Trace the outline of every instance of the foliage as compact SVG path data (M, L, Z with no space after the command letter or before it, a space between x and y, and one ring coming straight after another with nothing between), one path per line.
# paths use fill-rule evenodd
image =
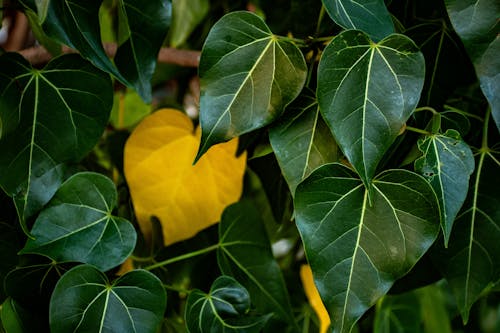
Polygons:
M46 64L31 63L18 52L0 52L0 220L1 330L7 332L380 332L494 332L499 330L500 236L500 188L498 20L500 6L497 1L447 0L434 1L266 0L98 0L81 3L65 0L3 1L4 9L25 12L35 36L55 57ZM161 46L201 51L198 71L173 64L156 64ZM188 112L190 98L198 106L196 85L199 76L199 115ZM66 45L78 51L68 55ZM117 46L110 58L109 45Z

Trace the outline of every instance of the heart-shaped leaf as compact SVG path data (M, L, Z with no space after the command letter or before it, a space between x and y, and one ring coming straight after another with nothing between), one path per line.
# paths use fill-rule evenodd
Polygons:
M383 0L322 0L323 3L330 17L339 25L346 29L357 29L363 31L369 35L374 41L378 41L386 37L395 31L391 16L387 9Z
M327 126L324 122L320 114L317 102L313 93L309 90L305 90L286 110L285 114L281 117L277 123L270 128L269 135L270 142L284 176L293 196L296 186L312 172L315 168L324 164L338 161L340 152Z
M500 280L500 209L500 198L497 191L500 186L500 177L498 177L500 171L499 154L494 155L487 149L482 149L477 157L475 173L472 178L471 189L464 205L455 222L449 241L448 249L442 249L436 253L435 258L455 297L464 322L468 321L470 308L488 288L490 288Z
M56 333L81 332L124 332L147 333L155 332L161 322L166 304L166 295L160 280L152 274L143 270L136 270L123 275L114 282L110 282L105 275L91 265L80 265L65 273L56 286L52 296L49 311L51 332Z
M4 54L0 59L0 67L6 70L0 78L0 118L4 128L0 138L0 185L9 195L14 197L21 219L31 216L50 200L63 180L64 170L62 163L77 161L87 154L98 141L107 123L112 104L112 88L109 76L97 69L77 55L68 55L56 58L42 70L32 69L30 64L18 54Z
M331 323L331 321L327 311L322 301L319 293L315 285L311 269L309 265L302 265L300 269L300 276L304 289L306 295L310 304L316 313L320 323L320 333L327 333Z
M284 108L298 96L305 82L307 69L302 53L295 45L272 34L262 19L253 13L245 12L234 12L226 15L213 26L205 42L200 59L199 71L201 88L200 109L200 120L202 131L202 138L197 158L207 151L211 146L267 125L280 116Z
M112 211L117 203L117 193L113 182L105 176L95 173L86 172L76 174L63 183L47 206L39 215L31 231L35 239L29 239L25 246L21 251L22 254L31 253L44 255L58 262L73 261L92 264L105 271L119 265L128 257L135 247L136 239L136 233L131 223L124 219L112 215Z
M500 39L497 37L500 32L499 26L500 4L495 0L445 0L446 6L450 20L455 30L463 42L466 49L474 65L477 75L479 78L481 88L491 107L493 117L499 130L500 130L500 75L498 74L500 69L500 62L498 54L500 54Z
M366 34L358 31L345 31L334 38L324 51L319 66L317 95L321 113L332 131L339 145L367 187L374 175L378 164L387 150L394 141L402 127L413 111L419 99L423 85L425 63L422 55L412 41L403 35L391 35L377 44L373 43Z
M372 206L368 204L368 192L352 170L340 164L329 164L319 168L297 187L295 201L296 222L304 244L306 255L311 266L318 290L329 312L335 332L350 332L355 323L369 307L388 291L396 279L406 274L433 243L439 232L439 210L436 196L431 187L423 177L405 170L393 170L384 172L376 177L373 182Z
M215 280L211 287L209 295L199 290L195 290L190 293L188 297L186 306L187 310L185 316L187 326L189 333L234 332L244 333L260 332L269 318L269 315L265 316L254 316L248 315L251 305L250 296L245 288L232 278L227 276L221 276Z
M172 7L170 0L149 0L145 1L129 0L119 0L119 6L123 20L124 30L127 37L119 47L115 56L114 61L118 69L125 79L131 83L141 97L148 103L151 101L151 80L156 67L157 55L166 36L170 23Z
M274 313L276 317L290 324L295 322L290 303L287 290L279 267L273 256L268 237L265 230L263 222L256 208L248 202L243 201L230 206L223 212L219 228L219 247L217 251L217 255L219 266L223 274L232 276L247 288L258 311L265 313Z
M199 142L200 130L194 131L192 121L185 115L179 111L171 109L165 109L156 112L144 119L136 128L126 143L124 162L125 175L130 189L136 215L142 231L147 237L151 237L151 217L156 216L162 224L165 245L192 237L201 230L218 222L222 212L226 206L237 201L241 195L246 162L245 155L236 158L237 141L233 141L213 147L196 165L192 165Z
M444 235L445 245L447 246L454 221L467 195L469 183L469 178L474 170L474 158L471 149L461 138L459 133L453 130L449 130L443 135L435 135L429 136L419 142L419 149L423 152L423 156L415 162L415 170L427 178L436 193L440 204L441 218L441 226Z

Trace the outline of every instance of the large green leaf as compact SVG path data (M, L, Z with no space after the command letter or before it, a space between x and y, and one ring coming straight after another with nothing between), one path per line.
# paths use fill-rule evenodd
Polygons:
M324 51L319 66L317 95L321 113L332 131L339 145L363 181L368 186L383 155L394 141L402 127L413 111L419 99L424 80L424 58L412 41L403 35L391 35L377 44L373 43L366 34L358 31L346 31L335 37Z
M27 61L19 55L8 53L0 57L0 67L3 71L0 77L0 121L3 125L3 131L0 135L0 184L4 191L15 199L21 219L32 215L48 202L63 180L64 169L63 162L77 162L92 149L100 137L107 123L113 100L111 81L108 75L97 69L77 55L68 55L56 58L41 70L33 69Z
M233 277L249 290L253 303L261 313L274 313L275 317L291 324L295 323L286 287L279 267L272 254L269 240L265 230L263 222L256 208L248 202L240 202L230 206L223 212L219 228L219 247L217 253L219 266L223 274Z
M282 171L292 194L294 194L296 186L316 168L324 164L338 161L340 152L327 126L321 117L316 99L312 91L306 90L287 108L285 113L276 124L271 127L269 133L269 139Z
M471 306L478 300L482 294L500 280L500 215L500 197L497 192L500 187L500 179L499 174L500 170L499 155L494 155L486 149L481 151L477 158L476 170L472 178L471 189L464 205L456 220L450 237L448 250L443 249L434 256L437 261L456 298L458 307L464 321L467 322Z
M91 265L80 265L70 270L59 280L52 295L49 312L51 332L56 333L81 332L93 332L97 333L112 332L123 332L146 333L155 332L161 322L166 304L166 295L160 280L152 274L143 270L134 270L122 276L113 282L109 281L105 275Z
M447 10L452 24L455 30L462 40L466 49L470 56L480 81L481 89L488 100L492 109L492 114L498 129L500 130L500 59L500 39L497 37L500 32L498 19L500 15L500 3L495 0L445 0Z
M331 18L339 25L346 29L357 29L363 31L369 35L374 41L378 41L386 37L395 31L391 16L386 7L383 0L324 0L322 1Z
M146 1L128 0L120 0L119 4L123 19L122 21L125 26L123 29L128 37L118 48L114 61L118 69L125 79L133 84L132 85L146 102L151 102L151 80L156 67L157 55L167 34L167 30L170 24L171 12L171 4L170 0L150 0Z
M169 32L170 45L173 47L179 47L185 42L196 27L204 18L208 13L210 8L210 4L209 0L172 0L173 14L172 21L172 25Z
M92 264L104 271L115 267L123 262L131 253L135 246L137 236L132 224L125 219L113 216L112 212L117 203L117 191L111 180L104 176L96 173L85 172L76 174L70 178L61 186L47 206L40 214L36 220L31 232L34 238L28 240L21 253L33 253L47 256L58 262L74 261Z
M262 19L256 15L248 12L234 12L226 15L215 24L209 33L202 51L199 68L201 83L200 118L202 137L197 159L213 145L262 127L268 124L280 116L284 108L298 96L305 82L307 69L302 53L295 45L277 36L273 35Z
M459 133L454 130L449 130L444 134L428 136L424 139L419 141L419 149L423 152L423 156L415 162L415 169L427 179L437 194L440 205L441 217L441 227L443 231L445 243L447 246L454 221L467 195L469 183L469 178L474 170L474 158L471 149L461 138Z
M439 212L437 198L431 187L423 177L405 170L393 170L384 172L376 177L373 182L372 206L368 204L368 192L352 170L340 164L328 164L317 169L297 187L295 201L296 222L304 244L306 255L311 266L317 288L330 314L335 332L350 332L355 323L369 307L388 291L396 279L406 274L434 242L439 232Z
M244 333L260 332L263 327L269 318L269 316L252 316L248 315L251 304L250 296L247 290L234 279L227 276L221 276L215 280L211 287L209 295L199 290L195 290L190 293L187 300L185 317L188 330L191 333L200 333L223 332L223 333L236 332Z

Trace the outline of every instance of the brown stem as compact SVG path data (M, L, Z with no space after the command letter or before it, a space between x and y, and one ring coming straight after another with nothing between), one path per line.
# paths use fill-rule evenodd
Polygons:
M158 54L158 62L162 63L178 65L184 67L198 67L200 55L200 51L185 50L181 50L173 48L163 47ZM43 46L36 46L19 51L19 53L34 65L39 65L47 62L53 57ZM104 48L108 56L114 57L118 46L114 43L105 43ZM62 50L63 53L73 53L77 51L65 46L64 46Z

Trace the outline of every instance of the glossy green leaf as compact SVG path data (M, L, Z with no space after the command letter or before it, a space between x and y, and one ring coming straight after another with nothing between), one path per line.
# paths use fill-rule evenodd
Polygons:
M0 57L0 68L4 69L0 81L0 118L3 125L3 131L0 136L0 185L6 193L13 197L22 219L31 216L50 200L63 180L64 174L64 163L78 161L90 151L100 138L107 123L112 104L112 88L110 78L77 55L68 55L56 58L41 70L34 70L27 61L19 55L7 53Z
M217 332L226 333L235 332L244 333L261 332L261 330L269 318L269 316L260 316L260 317L248 315L251 307L251 303L250 296L247 290L233 278L226 276L221 276L215 280L211 287L209 295L199 290L195 290L190 293L187 300L185 318L189 333L206 333Z
M365 184L369 184L374 175L378 164L387 150L396 138L402 127L413 111L419 99L423 84L425 63L422 55L411 40L401 35L391 35L377 44L372 43L366 34L358 31L346 31L334 38L324 51L319 66L317 95L321 113L332 131L337 142Z
M500 131L500 56L500 39L497 37L500 32L500 27L498 19L500 15L500 3L495 0L445 0L446 6L450 20L455 30L462 40L469 55L473 63L480 82L481 89L488 100L492 109L492 114L498 128Z
M315 168L324 164L338 161L340 152L335 141L320 114L317 102L314 95L311 91L306 90L287 108L284 114L275 125L270 128L269 137L271 145L280 165L280 167L292 194L294 194L296 186L312 172Z
M172 0L173 15L172 16L172 23L169 33L170 46L174 47L178 47L185 43L193 31L209 12L210 6L209 0Z
M303 241L307 258L311 266L317 288L330 315L335 332L350 332L358 319L382 296L390 289L394 281L407 273L434 242L439 232L439 212L437 198L431 187L423 177L405 170L392 170L381 173L373 181L372 205L368 205L368 194L361 181L352 170L340 164L329 164L319 168L297 187L295 199L296 222Z
M114 61L120 73L136 90L145 102L151 102L151 80L156 67L157 55L166 36L171 17L171 4L170 0L150 0L146 1L128 0L119 0L119 6L126 25L123 29L127 37L119 47L115 56Z
M160 280L152 274L143 270L134 270L124 275L112 282L101 272L92 266L88 265L80 265L70 270L59 280L52 295L49 312L51 333L88 332L102 333L107 332L123 332L146 333L155 332L163 318L164 311L166 304L166 295Z
M422 333L421 322L421 314L419 300L415 293L410 292L401 295L393 296L386 296L380 300L377 304L374 322L374 333Z
M274 313L275 317L291 324L295 323L286 287L279 267L272 254L270 243L261 218L256 208L248 202L240 202L230 206L223 212L219 227L219 247L217 253L219 266L223 274L231 276L241 283L249 291L253 303L261 313Z
M445 245L447 246L454 221L467 195L469 183L469 178L474 170L474 158L471 149L461 138L459 133L453 130L449 130L444 134L428 136L424 139L419 141L419 148L422 152L423 156L415 162L415 170L424 176L430 183L437 195L440 204L441 220L441 226L444 235Z
M61 186L47 206L39 215L31 231L35 239L29 239L21 253L32 253L44 255L58 262L73 261L91 264L104 271L120 265L131 253L135 246L137 236L134 227L125 219L113 216L112 212L117 203L117 194L115 186L109 178L96 173L85 172L76 174L70 178Z
M482 294L500 280L500 209L500 197L497 192L500 187L500 177L498 177L500 170L500 155L483 150L476 158L476 169L473 175L469 193L465 203L455 222L449 241L449 246L447 250L442 249L435 257L442 272L449 284L455 297L464 322L467 322L471 306L478 300Z
M201 81L200 120L202 131L202 137L197 159L213 145L267 125L280 116L284 108L298 96L306 79L306 65L302 54L298 48L290 42L272 34L268 27L260 17L249 12L234 12L226 15L213 26L205 42L200 59L199 72Z
M363 31L369 35L374 41L378 41L395 32L391 16L387 9L383 0L322 0L323 3L329 15L337 24L346 29L355 29Z

